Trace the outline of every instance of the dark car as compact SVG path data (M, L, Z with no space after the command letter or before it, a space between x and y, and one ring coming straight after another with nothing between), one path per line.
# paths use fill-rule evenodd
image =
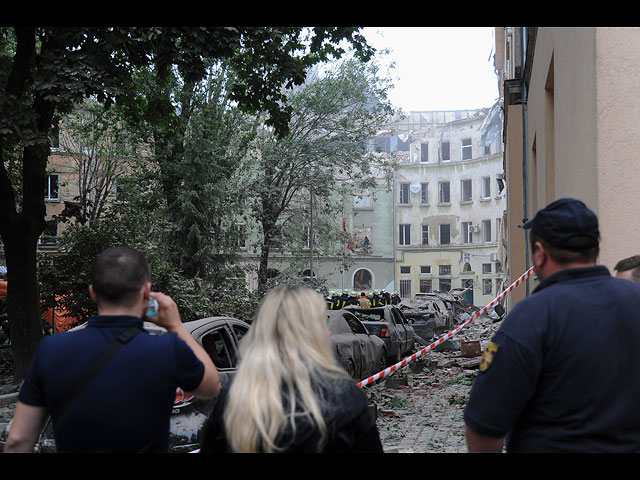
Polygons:
M359 381L383 370L386 366L386 348L383 340L377 336L370 333L354 314L345 310L329 311L328 318L328 325L331 336L331 343L338 360L353 379Z
M183 323L189 334L202 346L212 359L218 370L222 389L226 387L236 371L238 359L238 342L247 332L251 325L240 320L229 317L212 317ZM177 388L176 397L170 421L169 446L169 453L181 453L193 451L199 448L201 428L211 409L215 399L207 400L198 399ZM49 417L35 447L35 452L50 453L56 452L55 442L53 438L53 428ZM149 322L144 322L144 329L151 334L163 334L167 333L165 329ZM0 447L4 449L4 443L8 429L0 437ZM85 324L75 328L84 328Z
M385 305L387 306L366 308L360 307L347 307L346 309L354 314L363 324L369 332L381 338L385 343L387 354L387 364L390 365L397 363L405 356L413 352L415 344L415 331L404 316L400 309L392 305Z

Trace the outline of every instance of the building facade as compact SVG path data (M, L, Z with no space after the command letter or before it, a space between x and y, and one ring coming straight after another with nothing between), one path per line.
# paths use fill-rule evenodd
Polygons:
M580 199L599 216L601 238L599 262L611 270L618 260L638 253L637 238L639 232L637 223L631 220L640 207L640 198L637 194L640 177L637 156L640 146L640 124L637 120L640 101L634 93L640 86L640 60L637 53L640 48L640 27L597 27L571 28L549 27L496 27L496 66L503 80L502 96L505 114L505 173L509 193L507 234L509 247L507 269L513 279L528 268L531 261L528 240L519 225L555 199L569 197ZM533 280L510 300L514 303L531 291L535 284Z
M402 155L394 180L395 201L396 289L403 298L411 298L417 293L471 287L466 294L469 303L484 306L497 296L504 283L504 274L498 258L498 247L502 234L502 223L505 207L505 190L503 181L502 142L497 130L501 129L501 118L496 107L481 110L436 112L411 112L405 120L395 125L398 136L407 138L409 147Z

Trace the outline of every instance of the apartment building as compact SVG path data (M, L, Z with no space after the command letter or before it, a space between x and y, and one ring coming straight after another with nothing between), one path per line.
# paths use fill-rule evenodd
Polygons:
M601 238L599 262L611 270L618 260L638 253L637 239L640 227L632 219L640 207L640 197L637 193L640 180L637 155L640 150L640 125L637 121L640 99L634 93L640 88L640 27L496 27L496 69L500 72L504 113L505 175L509 193L507 227L508 251L505 269L513 280L530 266L530 249L524 232L519 227L524 219L532 218L538 210L557 198L572 197L581 200L599 216ZM523 290L515 289L509 300L512 305L531 292L535 285L533 278Z
M480 110L435 112L411 112L405 120L394 126L399 136L407 138L408 148L401 152L402 160L394 178L395 204L396 288L404 298L412 298L416 293L472 287L467 292L468 302L483 306L497 296L504 284L504 274L498 258L498 246L502 237L502 224L505 207L505 187L503 182L501 124L500 110L495 107Z

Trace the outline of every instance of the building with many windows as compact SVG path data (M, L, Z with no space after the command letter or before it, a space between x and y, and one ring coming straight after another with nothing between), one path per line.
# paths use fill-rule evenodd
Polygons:
M395 199L394 203L396 286L402 298L411 298L417 293L471 287L466 295L471 304L484 305L497 296L503 286L504 276L498 257L498 247L502 240L502 226L505 209L505 185L503 181L501 123L500 111L496 104L493 108L465 111L425 112L411 112L406 119L393 125L397 136L406 139L394 180Z

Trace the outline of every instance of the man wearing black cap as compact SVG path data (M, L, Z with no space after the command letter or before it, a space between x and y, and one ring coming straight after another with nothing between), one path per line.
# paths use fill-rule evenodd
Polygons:
M599 248L598 218L582 202L572 199L561 199L552 203L523 225L530 233L533 263L540 282L531 295L517 304L488 344L464 414L467 431L467 444L470 452L501 452L505 443L507 452L640 452L640 416L637 409L640 404L640 376L636 374L640 359L640 323L637 318L637 309L640 304L640 290L632 283L611 276L607 268L596 264Z

